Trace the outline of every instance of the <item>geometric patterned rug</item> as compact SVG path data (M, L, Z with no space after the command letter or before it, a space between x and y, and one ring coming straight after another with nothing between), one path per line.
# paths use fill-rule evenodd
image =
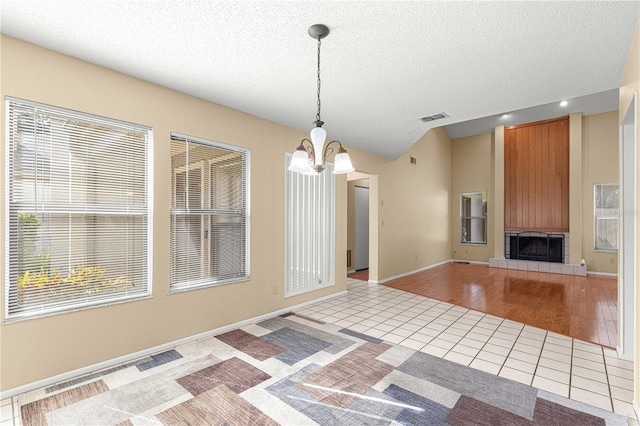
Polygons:
M287 314L216 336L192 342L162 353L21 395L19 399L22 425L359 425L563 425L628 425L625 417L491 374L329 324L325 324L293 314Z

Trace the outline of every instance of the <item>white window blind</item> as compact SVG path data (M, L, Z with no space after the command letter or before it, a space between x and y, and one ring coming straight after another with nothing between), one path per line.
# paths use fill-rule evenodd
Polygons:
M333 165L329 164L323 173L314 176L304 175L287 170L286 166L290 163L291 154L286 154L285 170L285 298L335 284L335 181L332 173Z
M7 233L5 316L7 320L38 316L88 306L148 296L150 292L149 265L150 252L149 193L148 183L151 133L151 128L7 97L7 171L6 188L8 212Z
M595 223L594 240L595 250L612 251L617 251L618 247L618 184L594 184L594 219Z
M173 133L171 137L171 164L172 186L171 215L171 242L170 288L175 291L198 288L241 281L249 278L248 209L248 169L249 151L246 149Z

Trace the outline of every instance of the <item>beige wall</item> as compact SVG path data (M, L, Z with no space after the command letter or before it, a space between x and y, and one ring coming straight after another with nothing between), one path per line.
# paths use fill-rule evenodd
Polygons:
M569 263L574 264L580 264L583 257L582 249L583 235L583 219L582 202L583 198L582 161L582 146L583 142L582 137L582 114L579 112L570 113L569 120L569 209L569 230L570 236L569 259Z
M640 25L636 32L635 38L627 61L620 86L619 101L619 117L618 124L622 124L627 113L634 94L640 94ZM640 415L640 340L637 336L640 329L640 314L637 309L640 309L640 268L636 267L640 264L640 250L636 250L636 257L635 262L636 268L635 275L635 327L636 333L634 353L634 361L636 366L634 374L634 407L636 411L636 415ZM636 108L636 141L640 141L640 108ZM636 200L640 200L640 175L638 173L636 183ZM637 210L635 216L635 224L636 230L640 230L640 215ZM640 164L640 150L636 148L636 169Z
M588 270L607 273L617 273L618 267L618 258L617 253L598 252L594 251L594 206L593 185L599 183L619 183L619 166L618 147L619 141L618 110L606 113L582 117L582 237L582 257L586 262Z
M492 158L492 133L451 140L451 202L450 206L451 216L451 235L452 251L456 249L455 260L463 260L487 262L489 258L493 257L494 247L494 213L491 209L493 199L495 195L493 191ZM481 192L486 190L488 204L487 245L467 244L460 244L460 192Z
M153 163L153 221L153 298L2 325L0 329L0 389L6 390L180 339L337 292L345 289L345 276L338 272L335 286L287 299L283 299L284 205L284 152L291 152L305 135L298 131L243 113L189 96L2 35L1 78L2 112L4 118L4 97L10 96L151 126L154 132ZM251 228L251 281L177 294L169 295L169 214L170 160L169 139L171 131L251 148ZM346 233L346 177L337 177L336 242L336 271L345 271ZM353 149L349 149L355 164L362 160L363 168L373 168L389 160ZM4 219L7 215L2 202L2 241L6 240ZM0 153L4 176L5 148ZM2 244L0 260L4 264L6 254ZM4 119L1 126L4 147ZM278 294L271 294L274 284ZM6 285L2 274L2 289ZM1 187L4 200L4 183Z
M398 159L381 167L379 174L379 279L383 281L388 278L450 259L451 250L450 239L450 222L449 199L451 192L451 142L444 128L436 128L429 131ZM410 157L417 158L417 164L410 164Z
M504 160L504 126L496 126L492 136L492 183L493 197L490 198L489 208L492 213L493 233L494 237L493 241L494 247L493 257L499 259L503 259L505 254L504 225L504 177L505 173Z

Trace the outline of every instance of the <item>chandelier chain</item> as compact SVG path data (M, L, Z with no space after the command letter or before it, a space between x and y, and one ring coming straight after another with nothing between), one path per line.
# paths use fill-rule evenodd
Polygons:
M320 113L321 111L321 107L320 92L321 88L320 67L320 55L321 39L322 38L318 37L317 61L317 108L316 121L321 121Z

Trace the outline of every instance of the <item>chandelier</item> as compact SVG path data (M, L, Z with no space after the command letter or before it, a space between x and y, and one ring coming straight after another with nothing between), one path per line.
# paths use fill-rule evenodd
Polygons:
M321 86L320 71L320 57L321 39L325 38L329 33L329 28L321 24L315 24L308 29L308 33L312 38L317 39L317 109L316 120L313 122L314 126L310 132L310 139L304 138L296 149L291 159L288 170L302 174L315 175L320 174L326 167L326 157L330 155L337 149L334 159L334 174L342 174L354 171L350 158L346 150L339 141L335 140L329 142L325 147L326 135L326 131L322 128L323 122L320 115L321 109L320 90Z

